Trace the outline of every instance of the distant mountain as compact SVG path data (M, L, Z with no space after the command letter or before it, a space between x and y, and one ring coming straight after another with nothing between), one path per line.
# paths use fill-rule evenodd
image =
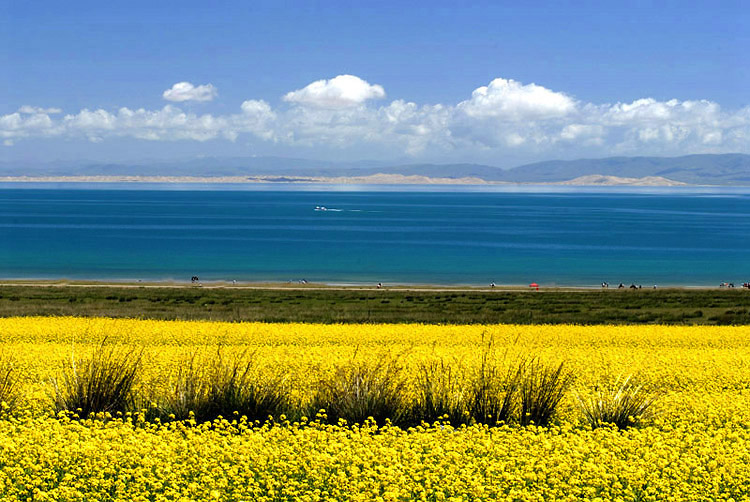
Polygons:
M156 161L147 163L127 164L83 163L77 165L70 163L54 163L32 166L9 163L0 163L0 176L202 176L281 176L336 177L365 176L377 174L396 174L448 178L476 177L490 181L502 180L504 170L496 167L474 164L419 164L397 165L376 161L334 162L269 156L236 158L206 157L183 161Z
M353 170L348 170L339 176L351 176L355 175L362 176L377 174L399 174L407 176L423 176L437 178L480 178L486 181L505 181L507 172L506 170L496 167L478 164L409 164L405 165L396 165Z
M637 178L660 178L681 183L703 185L750 185L750 154L703 154L678 157L618 157L566 161L556 160L523 165L507 170L483 164L395 164L377 161L336 162L276 157L207 157L183 161L157 161L132 164L74 163L54 163L32 166L8 162L0 163L0 176L193 176L238 177L267 176L290 177L360 177L378 174L393 174L434 178L478 178L490 182L533 183L560 183L578 179Z
M615 157L600 159L585 159L569 161L548 161L520 166L507 171L504 181L531 183L542 183L566 181L583 176L597 175L636 178L651 177L661 177L689 184L708 185L750 185L750 155L742 154L704 154L678 157Z
M621 178L662 178L681 183L697 185L750 185L750 154L699 154L677 157L614 157L598 159L586 159L567 161L558 160L527 164L506 170L486 165L470 164L450 164L446 165L426 164L405 165L373 168L367 169L371 174L378 172L393 174L416 175L457 178L468 177L476 177L487 181L521 183L558 183L595 176Z
M135 163L56 162L37 165L28 165L10 162L0 163L0 176L114 176L119 175L136 176L227 176L272 175L296 175L323 176L343 170L355 170L387 166L385 162L371 161L339 162L321 161L306 159L265 156L257 157L202 157L188 160L166 161L161 160Z

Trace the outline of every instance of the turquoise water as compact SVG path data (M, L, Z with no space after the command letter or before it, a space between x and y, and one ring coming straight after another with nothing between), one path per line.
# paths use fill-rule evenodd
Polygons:
M740 189L671 189L667 190L471 187L446 192L434 187L410 187L407 193L392 187L334 187L317 185L279 189L279 185L244 187L132 185L126 190L104 185L20 185L0 183L0 278L174 279L185 280L196 274L203 280L272 281L312 281L346 283L526 284L535 281L543 285L597 285L606 280L611 284L712 285L750 281L750 191ZM316 206L326 206L327 211L315 211Z

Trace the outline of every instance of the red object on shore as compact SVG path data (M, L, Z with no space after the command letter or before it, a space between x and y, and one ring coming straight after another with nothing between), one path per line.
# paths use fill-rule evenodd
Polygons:
M539 289L539 285L536 283L534 282L530 284L529 287L534 288L538 291Z

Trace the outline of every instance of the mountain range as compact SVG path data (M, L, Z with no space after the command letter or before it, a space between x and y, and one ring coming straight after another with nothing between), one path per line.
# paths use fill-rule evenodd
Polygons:
M0 162L0 176L13 177L73 176L78 177L105 176L158 176L243 177L262 176L330 178L371 176L377 174L389 174L435 178L477 178L489 182L526 183L558 183L596 175L621 178L646 178L655 177L693 185L750 185L750 154L698 154L678 157L613 157L597 159L553 160L523 165L509 169L480 164L393 164L377 161L336 162L276 157L205 157L183 161L159 161L127 164L121 163L98 163L84 162L52 163L41 165L26 165L10 162Z

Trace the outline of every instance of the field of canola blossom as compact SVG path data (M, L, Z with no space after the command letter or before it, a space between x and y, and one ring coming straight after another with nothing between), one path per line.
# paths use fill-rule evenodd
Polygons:
M0 420L0 501L180 500L270 501L377 500L602 500L642 501L653 500L750 500L750 327L481 326L249 324L68 318L0 318L0 353L22 379L22 399L13 413ZM53 385L71 359L82 360L106 339L106 343L143 349L140 388L154 396L169 386L181 361L218 350L252 356L261 371L283 372L299 402L311 399L318 382L347 361L397 359L411 376L422 361L440 361L461 373L479 365L488 343L501 362L531 356L554 365L562 361L576 378L550 426L486 425L453 426L441 423L406 428L368 423L358 425L330 424L312 417L289 420L277 416L274 424L252 423L236 416L201 424L189 421L159 422L136 412L109 419L76 420L54 414ZM612 426L593 429L583 422L577 400L624 375L632 375L659 394L654 417L639 426L622 431Z

